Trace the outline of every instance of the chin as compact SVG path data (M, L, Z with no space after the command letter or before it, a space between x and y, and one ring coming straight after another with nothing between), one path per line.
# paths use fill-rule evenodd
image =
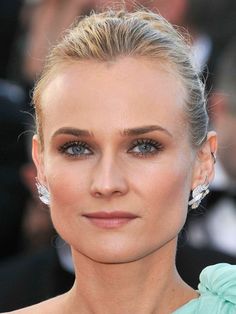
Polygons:
M75 254L81 254L98 263L111 264L116 264L127 263L132 262L141 258L141 254L138 254L138 252L133 252L130 248L126 247L106 247L100 247L97 244L96 248L82 249L77 247L73 247L73 250Z
M131 263L137 261L146 257L159 250L163 245L156 246L156 245L148 247L144 245L139 244L139 247L136 242L129 245L128 243L115 245L115 243L109 247L108 243L106 246L96 243L93 247L89 247L84 248L72 245L74 254L82 255L86 257L95 262L105 264L118 264Z
M128 253L130 252L123 252L119 254L112 254L100 255L100 254L95 257L94 261L101 263L108 264L121 264L134 262L144 257L142 254L137 254L139 253L133 254Z

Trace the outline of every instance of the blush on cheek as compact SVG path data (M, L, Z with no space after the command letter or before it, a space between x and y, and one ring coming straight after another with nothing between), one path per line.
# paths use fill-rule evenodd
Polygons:
M68 237L67 233L70 233L73 228L77 229L77 224L76 222L79 217L81 212L88 203L88 187L89 173L83 162L83 169L80 162L73 160L72 161L60 156L48 156L45 165L46 165L45 172L49 189L51 196L51 203L50 208L52 221L55 228L62 237L67 241ZM74 230L75 234L78 231Z
M63 179L61 180L56 180L60 182L52 182L54 183L50 185L50 192L52 196L52 202L56 202L59 206L60 207L65 207L65 208L71 205L76 203L76 199L78 200L80 196L79 195L81 190L76 188L70 180Z
M88 179L86 175L86 171L82 171L81 167L76 166L76 162L59 162L55 161L53 166L49 164L47 171L47 177L51 195L52 201L56 201L59 207L67 207L73 204L77 204L86 193L86 183Z
M173 181L171 179L171 183L169 193L169 197L167 197L167 207L171 212L173 216L173 219L177 219L175 220L178 221L179 227L179 231L181 230L186 220L187 214L188 204L188 186L186 181L186 177L187 176L182 173L178 173L178 174Z
M151 190L149 191L149 195L154 195L154 199L151 201L155 204L160 208L161 213L159 213L162 217L160 218L164 220L168 219L170 223L172 222L180 227L180 230L186 219L187 212L188 190L188 186L187 173L185 169L177 169L176 167L171 169L164 169L163 177L161 177L165 179L155 185L155 183L150 184ZM187 193L183 193L184 190Z

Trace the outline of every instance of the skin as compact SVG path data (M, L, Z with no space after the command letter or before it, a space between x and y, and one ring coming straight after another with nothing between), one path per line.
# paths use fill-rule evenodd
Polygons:
M177 74L169 67L143 59L121 58L112 63L78 62L67 66L54 77L44 91L42 97L44 150L42 151L36 135L33 141L33 157L38 170L38 179L49 189L51 196L51 214L54 225L61 236L71 245L77 279L71 291L64 295L17 313L38 313L43 310L45 314L53 311L59 313L107 313L111 314L126 313L148 314L153 313L165 314L170 313L198 295L180 279L175 267L175 253L178 234L186 220L188 197L191 189L205 181L206 175L210 181L214 175L213 162L210 152L216 150L216 138L214 133L210 133L206 142L199 150L193 149L187 130L188 125L183 109L186 92ZM114 210L125 211L135 214L138 218L118 228L99 228L85 219L81 214L99 211L112 211ZM61 128L86 129L93 136L69 134L65 134ZM144 133L140 128L152 125L159 128ZM141 139L152 141L144 146L136 142ZM82 155L68 156L78 149L84 153ZM77 141L86 143L87 147L82 150ZM139 134L126 130L139 128Z

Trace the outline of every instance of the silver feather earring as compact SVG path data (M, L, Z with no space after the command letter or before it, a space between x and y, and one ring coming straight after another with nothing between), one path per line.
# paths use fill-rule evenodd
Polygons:
M50 203L50 194L47 188L39 182L38 178L34 178L36 179L36 185L38 192L39 198L44 204L49 205Z
M207 182L207 176L204 184L201 184L197 186L197 187L193 189L192 194L192 198L188 203L189 207L190 205L192 209L194 209L198 207L203 199L209 192L209 183Z

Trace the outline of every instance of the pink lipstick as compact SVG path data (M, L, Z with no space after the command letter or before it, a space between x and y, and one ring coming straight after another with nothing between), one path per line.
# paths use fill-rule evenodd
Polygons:
M111 212L100 212L88 213L81 215L86 218L93 224L97 226L97 227L110 229L120 227L138 218L138 216L127 212L115 211Z

